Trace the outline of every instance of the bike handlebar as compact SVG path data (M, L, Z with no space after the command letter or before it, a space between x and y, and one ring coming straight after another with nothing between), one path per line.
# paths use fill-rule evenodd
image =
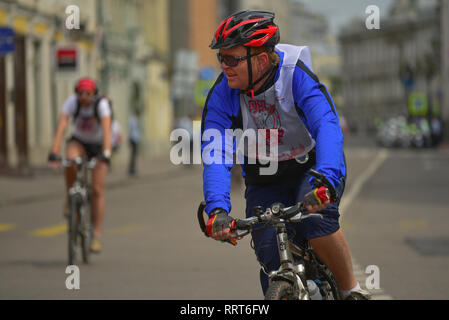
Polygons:
M74 164L80 167L84 164L86 164L88 169L91 169L95 168L97 161L97 159L96 158L92 158L89 160L84 159L86 158L80 157L75 157L71 159L62 159L61 162L62 166L65 167L70 167Z
M307 213L307 210L301 202L293 206L285 208L283 204L279 203L275 203L271 207L265 210L261 207L252 208L256 215L245 219L235 219L235 227L231 229L231 240L227 241L235 246L237 242L236 240L250 233L254 225L261 222L267 222L272 224L290 222L300 222L305 219L313 217L323 218L322 214L314 213ZM319 188L323 186L328 189L331 201L337 202L339 197L334 187L324 175L310 168L307 172L315 178L313 184L315 188ZM197 214L199 224L202 231L207 238L209 236L206 231L206 225L204 221L203 214L206 204L203 200L199 206Z
M235 227L231 231L231 237L239 239L249 234L254 226L258 223L265 222L273 224L281 222L300 222L305 219L313 217L323 218L322 214L310 213L306 213L307 209L300 203L291 207L283 208L283 205L279 203L275 203L262 214L244 219L235 219ZM203 218L203 214L206 204L203 200L199 206L197 214L199 224L202 231L207 238L209 236L206 231L206 225Z
M294 222L298 223L308 218L315 217L319 218L323 218L322 214L314 213L307 213L307 209L300 203L291 207L283 208L281 203L275 203L262 214L258 216L254 216L244 219L236 219L236 225L234 230L230 230L235 232L235 237L239 238L244 236L250 233L253 227L258 223L264 222L266 223L275 224L281 222Z

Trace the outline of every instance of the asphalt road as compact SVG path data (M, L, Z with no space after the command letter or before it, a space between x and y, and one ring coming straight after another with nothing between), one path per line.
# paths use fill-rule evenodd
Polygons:
M380 286L395 299L449 299L449 277L446 272L449 268L449 166L449 153L445 151L436 152L428 150L390 150L386 160L365 184L359 195L351 204L347 213L344 217L344 228L354 256L362 266L374 265L378 266L380 275Z
M104 252L93 256L91 265L78 264L80 271L80 290L67 290L66 283L67 239L64 220L61 213L62 201L54 198L38 199L22 204L16 204L0 208L0 299L262 299L258 276L259 267L247 237L234 247L207 239L201 234L195 218L197 206L202 197L201 166L191 168L180 168L171 173L151 178L137 179L123 186L117 185L107 191L107 214L103 234ZM449 295L449 278L446 272L449 268L449 202L447 182L449 178L449 152L411 151L390 151L377 169L360 187L346 207L342 222L356 265L359 281L364 282L366 266L377 265L380 272L380 290L374 291L379 298L412 299L447 299ZM350 192L379 153L378 149L370 147L347 148L347 161L350 172L346 194ZM233 217L244 217L243 185L232 189Z

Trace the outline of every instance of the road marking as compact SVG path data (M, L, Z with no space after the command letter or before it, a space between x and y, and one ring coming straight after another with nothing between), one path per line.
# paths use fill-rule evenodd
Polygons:
M0 224L0 232L3 232L12 230L16 228L16 224L14 223L10 223L6 224Z
M358 176L352 184L350 190L349 188L348 193L343 196L341 201L339 205L339 212L341 217L346 212L347 208L359 194L363 186L371 177L377 170L387 158L389 154L388 150L382 148L377 155L367 168L360 176Z
M387 149L381 149L380 151L374 159L362 174L355 179L347 193L343 196L341 201L339 205L339 211L341 217L349 206L359 194L364 184L369 180L388 157L389 153ZM354 276L360 285L363 289L367 290L365 285L366 281L368 275L364 271L360 265L352 258L353 269L354 271ZM386 293L381 289L379 290L368 290L372 296L372 300L391 300L394 298Z
M45 238L57 236L62 234L67 233L67 224L60 224L52 226L38 229L34 230L29 233L32 236ZM135 224L129 224L131 225L126 225L107 230L105 230L105 233L113 235L123 235L132 233L142 227ZM0 224L0 231L2 231L1 226Z
M424 219L404 219L400 220L399 225L400 229L404 231L411 231L428 228L429 225L428 220Z
M64 224L60 224L44 228L33 230L35 231L30 232L30 235L38 237L53 237L67 232L67 225L65 222Z

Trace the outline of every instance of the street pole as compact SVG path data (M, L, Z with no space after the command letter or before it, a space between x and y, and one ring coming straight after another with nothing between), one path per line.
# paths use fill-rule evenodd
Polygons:
M449 141L449 1L445 0L440 0L441 10L441 17L440 21L441 25L441 43L442 75L442 91L443 95L442 108L442 118L444 125L444 140L445 142Z
M20 173L24 173L28 168L28 152L27 129L27 111L26 104L27 106L26 83L26 54L25 37L16 35L16 45L14 61L14 99L15 139L17 147L18 159L18 169Z
M108 78L109 76L107 50L106 35L106 31L104 15L103 0L97 0L97 28L101 30L100 53L101 64L100 77L100 86L105 94L108 94L108 85L109 87Z

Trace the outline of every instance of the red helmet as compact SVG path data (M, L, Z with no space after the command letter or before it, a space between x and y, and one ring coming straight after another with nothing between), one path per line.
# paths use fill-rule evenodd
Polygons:
M210 48L215 49L229 49L236 46L241 45L249 47L262 47L260 46L273 47L279 43L280 37L279 29L273 21L275 16L274 13L263 11L248 10L244 11L240 11L223 20L218 27L214 37L210 45Z
M97 87L96 83L93 79L89 78L81 78L77 83L75 87L75 92L77 93L84 90L89 91L91 91L97 94Z

